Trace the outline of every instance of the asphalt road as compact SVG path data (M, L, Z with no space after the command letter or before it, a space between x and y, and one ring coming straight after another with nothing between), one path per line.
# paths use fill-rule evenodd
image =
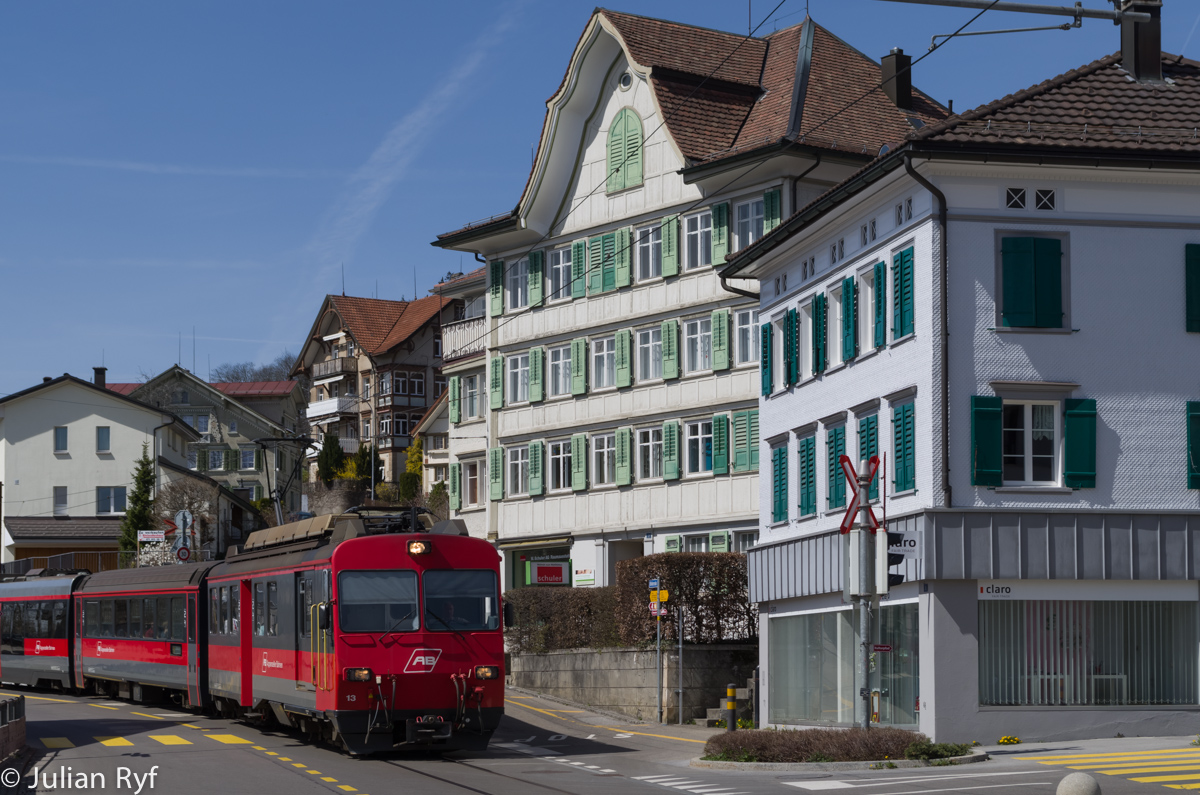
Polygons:
M9 690L27 695L27 738L39 776L32 790L32 767L12 792L49 792L69 789L186 795L287 793L291 795L388 795L395 792L503 795L606 795L618 790L625 795L793 795L840 790L860 790L866 795L925 795L931 793L1054 793L1059 781L1074 769L1086 769L1100 780L1104 793L1148 793L1200 784L1200 748L1189 745L1190 738L1137 738L998 749L994 761L963 766L900 770L794 773L707 770L687 766L713 730L631 723L538 698L510 692L505 718L490 750L484 754L402 755L357 759L331 748L306 743L298 734L260 729L247 724L99 698L80 698L37 691Z

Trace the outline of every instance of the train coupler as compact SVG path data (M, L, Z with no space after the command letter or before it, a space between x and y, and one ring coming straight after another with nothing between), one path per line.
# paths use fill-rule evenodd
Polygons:
M440 716L428 715L406 720L406 744L422 744L449 739L452 735L452 724Z

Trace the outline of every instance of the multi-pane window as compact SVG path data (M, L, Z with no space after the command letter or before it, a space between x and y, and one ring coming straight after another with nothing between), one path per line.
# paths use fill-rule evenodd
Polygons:
M386 438L392 434L392 419L391 414L381 414L379 418L379 435Z
M405 395L409 393L408 376L407 372L398 372L393 375L394 385L394 394L401 395Z
M550 396L556 396L570 394L571 390L571 345L556 347L548 350L549 370L548 391Z
M712 340L711 317L687 321L685 325L685 336L686 368L688 372L704 371L711 369L712 364L711 359Z
M58 453L63 452L67 452L68 448L68 429L64 426L59 426L54 428L54 452Z
M230 434L238 434L238 424L237 420L230 420L228 424Z
M254 469L255 465L255 450L251 448L252 449L242 449L239 451L240 455L240 468L244 470Z
M615 442L615 434L599 434L591 437L593 456L592 481L593 485L609 485L615 482L616 447Z
M446 390L447 382L447 377L439 375L434 377L434 397L438 397ZM364 386L369 387L369 383ZM369 394L365 396L369 398Z
M187 451L187 463L189 468L193 470L197 469L198 465L198 454L196 449L192 448Z
M641 429L637 431L637 444L638 478L644 480L662 477L662 453L663 435L661 427L655 428Z
M685 537L685 550L688 552L707 552L709 549L709 535L690 535Z
M469 419L479 418L479 375L464 376L462 381L463 397L462 401L464 418Z
M712 218L711 211L706 211L687 217L684 221L685 247L685 268L690 269L711 265L712 241Z
M758 532L744 532L736 534L734 551L741 553L746 553L757 544L759 535Z
M410 394L414 396L424 396L425 390L425 376L421 373L410 374Z
M553 301L571 297L571 251L570 246L550 251L548 255L549 292L546 300Z
M408 435L411 429L410 418L408 415L401 413L394 414L394 433L397 435Z
M713 465L712 445L713 425L711 420L700 421L687 423L686 430L687 470L689 474L708 472L712 471Z
M122 513L126 511L126 487L96 487L96 510L97 514L116 513Z
M591 341L593 363L592 374L592 384L595 389L615 386L615 337L607 337Z
M463 481L463 502L465 506L477 506L480 501L480 462L469 462L462 465Z
M661 223L636 229L635 234L635 246L638 280L646 280L661 277L662 254L661 233Z
M198 415L196 418L196 430L201 433L209 433L209 428L210 419L209 415Z
M757 362L759 358L760 336L758 322L758 310L742 310L737 312L735 317L737 350L736 355L736 360L738 364Z
M514 264L509 270L507 276L507 292L508 309L514 310L526 307L529 301L528 259L523 258Z
M508 470L507 477L508 495L513 496L523 496L528 494L529 488L529 445L518 445L507 449Z
M1004 401L1002 419L1003 479L1006 484L1057 483L1058 478L1057 460L1060 434L1058 404L1054 402L1016 402Z
M212 449L207 451L208 459L208 469L219 471L224 469L224 450L218 449Z
M763 236L764 226L764 203L762 198L735 205L735 250L740 250L752 244Z
M637 331L637 347L638 377L639 381L647 381L662 378L662 346L661 327L648 328Z
M526 402L529 398L529 353L523 353L507 356L507 363L508 376L507 395L508 401L512 403Z
M110 426L98 426L96 430L96 453L108 453L110 450L110 439L111 435Z
M570 440L548 442L549 476L549 487L551 491L571 489L571 445Z

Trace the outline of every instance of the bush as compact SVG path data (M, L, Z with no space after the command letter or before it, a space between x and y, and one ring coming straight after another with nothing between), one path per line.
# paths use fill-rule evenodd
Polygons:
M523 588L511 590L503 594L504 601L514 606L516 626L504 628L506 644L511 652L533 654L566 649L611 647L620 645L615 619L615 587L597 588Z
M876 761L903 757L910 746L922 742L929 743L927 736L911 731L882 727L864 731L860 729L755 730L739 731L714 735L706 742L704 759L790 763L826 761Z
M648 581L658 577L661 587L669 591L668 614L663 621L664 641L678 638L676 608L683 606L683 632L685 640L696 643L711 643L725 641L757 641L758 614L755 605L749 601L746 556L740 553L662 553L624 561L617 564L616 620L622 643L632 646L652 642L656 634L655 618L648 611Z
M969 744L942 743L932 743L925 738L912 743L904 752L905 757L912 760L922 760L926 761L967 755L971 749Z

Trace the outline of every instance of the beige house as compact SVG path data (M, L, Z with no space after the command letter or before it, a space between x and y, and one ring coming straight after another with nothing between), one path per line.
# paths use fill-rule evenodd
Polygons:
M422 490L428 494L439 483L444 483L448 480L449 444L448 394L443 392L413 428L413 435L421 442L423 459Z
M442 356L441 325L454 319L457 302L443 296L431 296L408 302L329 295L324 300L302 349L293 374L305 373L312 383L305 415L318 446L309 449L307 460L315 472L316 456L327 432L335 432L345 453L354 454L362 443L376 442L384 467L384 482L394 482L404 470L413 428L423 417L432 401L446 389L445 379L439 373Z

